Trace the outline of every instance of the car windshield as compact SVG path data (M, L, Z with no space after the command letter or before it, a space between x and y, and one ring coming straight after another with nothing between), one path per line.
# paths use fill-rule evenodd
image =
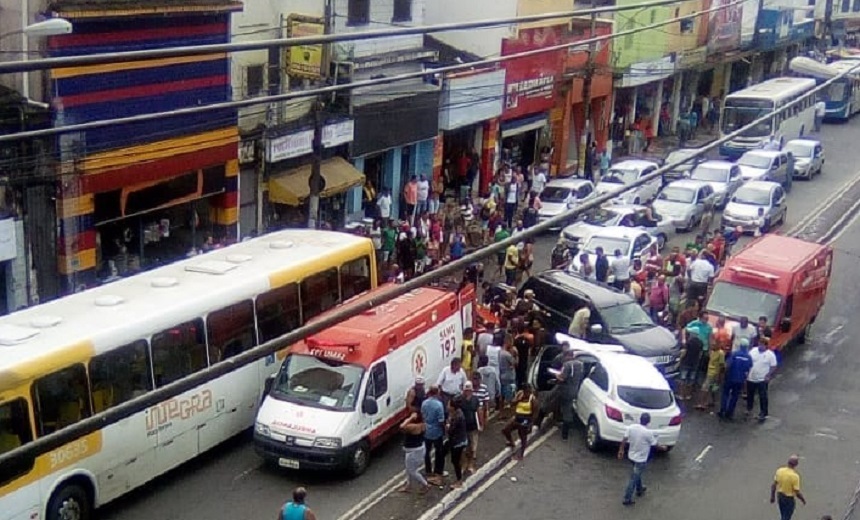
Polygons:
M676 162L681 161L689 158L697 152L697 150L683 150L681 151L674 151L667 156L664 163L668 165ZM693 159L673 168L674 170L685 171L692 168L695 162Z
M582 218L582 221L589 225L602 226L609 225L607 224L620 215L618 213L609 209L601 208L585 213Z
M690 179L708 182L719 182L723 183L727 181L729 172L728 169L708 167L709 166L698 166L693 172Z
M592 236L584 247L583 250L588 253L595 254L598 247L602 247L604 252L608 254L612 254L617 249L621 251L623 255L628 255L631 243L628 239L622 238L599 236Z
M794 142L790 142L785 145L784 150L792 153L795 157L804 158L808 158L813 156L814 147L804 144Z
M541 200L545 202L559 203L564 202L567 197L571 192L571 188L560 186L546 186L540 196Z
M601 309L600 313L606 324L610 333L623 333L655 327L654 323L637 302L633 301L614 306Z
M774 323L781 304L782 298L778 295L728 282L722 281L716 283L710 296L706 308L708 312L734 319L746 317L752 322L756 322L760 316L766 316L769 323Z
M771 157L764 156L752 154L744 154L737 162L738 165L753 167L753 168L766 169L770 167L772 161Z
M772 111L774 107L773 102L768 100L744 99L730 99L726 99L722 117L722 132L725 134L733 133ZM743 132L742 136L753 137L763 137L771 134L772 120L767 120L767 122L761 123L750 129Z
M606 182L618 184L630 184L638 180L638 171L631 169L610 169L606 176L601 179L601 182Z
M695 195L695 191L690 189L668 186L662 190L658 196L658 200L670 202L687 203L691 203L694 199Z
M353 410L359 392L363 371L361 367L333 360L328 360L306 355L290 355L279 372L272 389L271 395L277 399L317 407L341 411Z
M644 388L625 386L617 386L618 398L634 407L649 410L661 410L669 407L673 404L674 400L671 390L665 389Z
M760 206L765 206L769 205L770 199L770 195L768 191L750 188L745 186L740 187L730 201L736 203Z

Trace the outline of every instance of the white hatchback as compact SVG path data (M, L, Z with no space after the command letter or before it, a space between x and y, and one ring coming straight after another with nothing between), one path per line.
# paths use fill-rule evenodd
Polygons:
M584 364L583 374L573 406L575 413L586 427L586 445L591 450L598 450L605 442L620 443L629 425L639 422L641 415L646 412L652 417L649 427L658 438L658 443L671 449L679 440L682 421L682 413L676 402L669 383L653 364L645 358L624 352L619 346L593 344L559 333L555 337L557 345L547 345L540 352L530 371L531 384L536 388L543 404L554 386L555 374L559 369L562 345L567 343L573 348L575 358Z

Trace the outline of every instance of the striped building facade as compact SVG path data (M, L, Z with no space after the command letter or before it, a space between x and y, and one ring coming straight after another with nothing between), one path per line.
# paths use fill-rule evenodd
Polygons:
M57 198L58 234L58 267L66 293L94 285L117 265L111 258L137 257L135 269L146 269L146 253L160 242L189 242L172 246L194 249L211 236L217 242L235 241L238 216L238 126L236 109L224 109L200 114L175 116L60 135L56 144L60 185ZM230 62L227 54L205 55L54 69L50 73L50 87L56 127L213 104L231 100ZM113 3L79 4L83 7L56 7L56 15L72 20L75 33L49 39L49 53L54 57L221 43L230 41L230 15L242 5L232 1L211 0L211 5L194 1L193 6L149 7L146 0L134 3L117 0ZM147 219L164 224L154 231ZM162 260L172 260L177 251L171 251Z

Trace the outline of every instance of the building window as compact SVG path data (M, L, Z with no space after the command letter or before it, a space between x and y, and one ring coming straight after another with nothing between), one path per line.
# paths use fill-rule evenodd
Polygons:
M856 12L860 12L860 0L854 0L853 5L853 11Z
M260 64L258 65L250 65L245 68L245 97L254 97L265 93L265 65Z
M694 20L691 18L686 18L681 20L680 21L680 30L681 34L688 34L693 32L694 28Z
M370 0L348 0L347 25L362 25L370 23Z
M412 0L394 0L392 22L406 22L412 20Z
M850 0L842 0L841 11L844 12L849 12L850 10L850 4L851 4Z

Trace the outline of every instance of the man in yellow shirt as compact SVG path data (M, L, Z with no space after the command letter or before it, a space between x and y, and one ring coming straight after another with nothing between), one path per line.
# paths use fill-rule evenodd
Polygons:
M800 486L800 477L796 470L799 460L798 455L792 455L788 460L787 465L779 468L775 474L770 493L770 503L777 502L781 517L781 520L791 520L796 506L796 499L799 499L806 506L806 500L801 491Z
M504 266L505 270L506 284L510 286L515 286L517 270L519 266L519 250L515 244L511 244L506 250Z

